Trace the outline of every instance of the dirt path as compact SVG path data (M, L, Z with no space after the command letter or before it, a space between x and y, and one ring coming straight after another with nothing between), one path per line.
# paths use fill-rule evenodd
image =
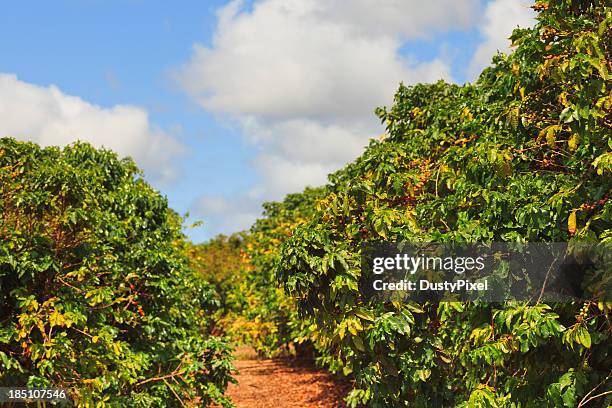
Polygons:
M231 384L226 392L233 400L238 408L312 408L316 407L335 408L345 407L342 400L350 387L346 383L338 382L328 373L287 360L258 359L252 350L242 348L238 351L235 365L239 372L237 376L238 384Z

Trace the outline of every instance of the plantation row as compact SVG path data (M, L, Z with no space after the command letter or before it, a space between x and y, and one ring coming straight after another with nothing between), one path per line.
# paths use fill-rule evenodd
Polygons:
M381 241L489 242L493 241L612 242L612 161L611 8L596 0L553 0L535 3L539 21L533 29L515 30L511 38L517 49L508 56L498 55L475 83L460 86L443 83L399 87L392 106L375 111L388 130L384 138L372 141L360 158L330 176L328 185L287 196L282 202L264 204L264 215L246 232L195 245L181 233L182 219L168 207L166 199L146 184L132 161L81 143L64 148L43 148L4 137L0 145L0 385L67 388L78 406L164 406L232 404L224 393L232 374L230 337L252 345L263 355L287 353L315 357L319 364L355 381L347 400L350 406L391 407L566 407L612 405L611 303L602 302L485 304L466 302L384 303L365 300L358 288L362 244ZM610 273L588 277L590 286L610 284Z
M328 186L288 195L283 202L266 204L264 217L257 221L249 233L195 248L195 254L210 254L210 246L233 248L234 266L242 262L240 283L221 282L219 287L227 299L224 324L229 333L253 345L263 354L290 352L314 355L322 366L356 380L347 402L375 407L547 407L606 406L612 404L610 303L590 301L558 304L388 303L366 301L359 290L362 244L377 241L489 242L493 241L612 242L612 132L611 37L612 9L602 2L558 0L537 3L538 22L535 28L516 30L511 37L516 48L510 56L497 56L475 84L460 86L443 83L398 88L393 106L375 111L388 130L383 140L372 140L363 155L330 177ZM611 280L610 273L585 278L582 284L598 287Z
M163 407L190 404L229 403L223 394L230 378L231 350L225 339L210 334L215 323L211 316L219 308L214 289L188 266L185 237L181 233L181 219L167 206L167 201L140 178L138 169L131 160L118 160L114 153L79 143L65 148L42 148L4 137L0 142L0 386L56 387L68 389L70 398L79 406L140 406Z

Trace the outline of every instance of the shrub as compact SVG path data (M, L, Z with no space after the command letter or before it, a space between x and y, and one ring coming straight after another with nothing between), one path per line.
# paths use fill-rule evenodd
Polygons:
M506 406L583 406L594 395L604 407L610 403L610 380L611 348L610 303L598 302L562 304L379 303L363 300L358 288L362 244L372 241L567 241L612 242L611 121L612 91L610 54L612 11L600 1L539 1L534 7L541 12L535 28L516 30L511 37L517 48L510 56L498 55L475 84L460 86L441 83L398 88L393 107L376 110L389 132L383 140L373 140L362 157L330 176L327 196L318 201L308 221L298 226L283 244L275 269L288 294L296 299L298 310L314 322L310 337L321 353L320 362L354 377L357 383L348 400L354 406L361 402L373 407Z
M48 148L4 138L0 140L0 357L0 383L5 386L65 387L77 405L164 406L188 403L207 405L213 401L229 406L223 393L230 379L230 350L223 339L209 335L211 311L217 308L213 289L188 267L180 247L183 240L180 218L168 208L167 201L140 178L139 171L130 159L119 160L114 153L79 143L63 148Z

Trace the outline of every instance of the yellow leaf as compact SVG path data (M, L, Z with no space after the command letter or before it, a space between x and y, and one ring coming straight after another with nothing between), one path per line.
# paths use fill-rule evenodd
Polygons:
M99 336L94 336L91 338L92 342L93 343L97 343L99 339Z
M572 210L568 219L568 231L572 236L576 231L576 209L575 209L573 210Z
M63 326L65 322L65 320L64 315L63 315L56 310L54 311L53 311L49 317L49 319L51 326Z
M540 138L545 137L546 141L549 145L550 147L554 147L555 143L555 140L556 132L560 130L562 128L558 125L551 125L541 130L538 136L538 138Z
M39 303L35 300L32 300L31 304L30 302L30 310L35 311L37 311L39 307Z
M571 151L575 151L578 146L579 138L580 137L576 134L573 134L568 141L568 146Z
M121 349L121 345L118 343L116 342L112 344L113 350L116 355L120 355L122 350Z
M37 320L36 324L41 334L45 335L46 333L45 327L44 326L44 322L43 324L42 320Z

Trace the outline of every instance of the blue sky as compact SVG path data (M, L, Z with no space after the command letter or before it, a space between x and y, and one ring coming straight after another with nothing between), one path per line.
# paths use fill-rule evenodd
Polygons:
M506 50L511 27L532 24L532 15L525 0L437 0L426 5L410 0L404 2L380 1L263 0L254 2L200 1L75 1L5 2L0 13L0 136L13 136L46 144L64 144L80 139L115 149L122 155L131 155L145 170L147 179L168 198L171 206L181 213L190 212L193 220L203 219L204 227L187 231L195 241L247 227L260 212L260 203L326 180L324 175L357 156L369 138L383 133L372 113L379 104L390 104L397 84L443 79L460 83L472 80L497 49Z

